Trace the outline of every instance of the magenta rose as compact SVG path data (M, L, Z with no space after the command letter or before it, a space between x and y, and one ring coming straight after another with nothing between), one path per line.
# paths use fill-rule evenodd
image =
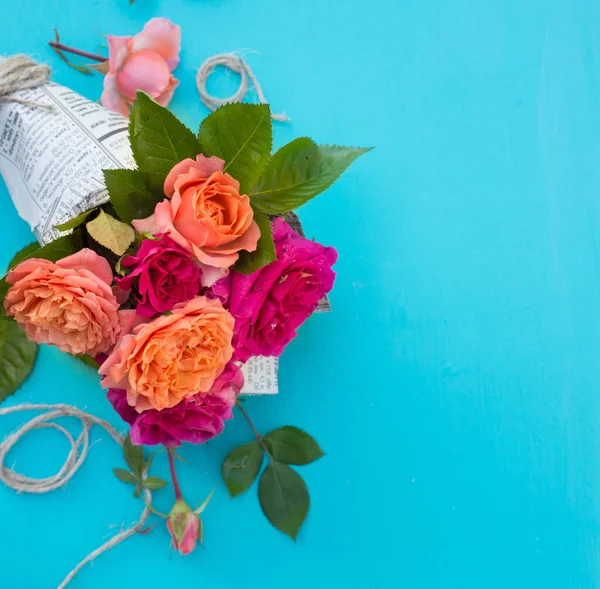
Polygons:
M130 273L124 277L116 280L118 287L123 290L127 291L135 287L137 291L137 306L136 311L138 315L149 318L158 313L163 313L171 310L176 303L189 301L197 295L201 287L201 279L202 273L190 255L173 241L170 237L164 235L157 239L144 239L135 255L129 255L124 258L121 264L122 269L131 269Z
M162 444L168 447L177 447L184 441L199 445L220 434L224 428L224 421L232 418L232 408L244 382L242 370L231 361L215 382L210 392L204 395L197 395L181 402L175 406L159 411L152 409L139 413L127 403L125 391L120 389L109 389L107 396L113 407L125 422L131 425L130 435L133 445L153 445Z
M332 267L338 258L335 248L326 247L300 236L281 218L273 220L273 233L277 260L249 275L244 275L234 271L212 287L212 294L223 301L224 305L235 318L234 337L235 358L244 362L252 356L280 356L287 344L296 336L296 329L313 313L322 297L332 289L335 277Z

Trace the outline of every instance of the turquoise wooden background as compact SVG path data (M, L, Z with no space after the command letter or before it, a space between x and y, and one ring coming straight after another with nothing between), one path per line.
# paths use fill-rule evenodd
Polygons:
M490 3L461 0L303 0L137 0L131 8L126 0L2 0L0 52L27 52L52 64L55 79L96 100L101 91L101 77L87 78L65 67L45 46L57 26L64 42L93 51L106 33L132 34L151 16L168 16L183 28L181 86L171 107L193 128L205 114L194 85L195 69L211 54L244 48L274 110L288 112L293 122L276 128L276 145L306 134L321 142L377 146L333 188L301 211L308 234L340 250L333 314L312 318L282 359L280 397L252 400L248 407L261 431L289 423L305 428L318 438L328 456L302 471L312 493L311 513L296 545L267 525L259 509L255 490L231 502L219 478L220 461L228 450L251 437L246 425L236 419L221 437L205 447L184 448L183 484L190 501L203 498L214 485L217 493L205 516L206 549L186 559L168 555L168 537L160 523L149 536L133 538L82 571L72 588L176 587L481 589L588 588L600 586L600 252L600 5L592 0L502 0ZM46 496L23 496L0 488L0 585L9 589L54 588L68 570L103 539L138 516L139 505L109 471L120 463L118 448L100 431L86 463L67 488ZM44 348L31 379L10 402L68 402L118 423L92 373L55 350ZM68 448L58 433L36 432L9 459L31 474L51 474ZM0 264L32 238L2 187ZM210 88L224 93L236 84L221 73ZM2 436L18 426L19 417L1 419ZM156 459L158 471L167 474L164 454ZM162 492L159 506L168 510L168 492Z

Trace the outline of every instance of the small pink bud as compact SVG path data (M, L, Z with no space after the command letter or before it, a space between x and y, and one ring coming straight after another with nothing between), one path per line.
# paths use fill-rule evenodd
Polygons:
M172 539L174 548L179 551L181 555L186 555L192 552L195 548L196 542L199 537L201 526L200 518L181 498L176 502L167 520L167 527Z

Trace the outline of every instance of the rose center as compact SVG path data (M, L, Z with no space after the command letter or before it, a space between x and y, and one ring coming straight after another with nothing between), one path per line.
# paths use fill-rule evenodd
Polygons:
M218 203L211 199L207 199L204 203L204 208L206 213L213 222L217 226L223 225L224 221L224 212L223 208L220 203Z

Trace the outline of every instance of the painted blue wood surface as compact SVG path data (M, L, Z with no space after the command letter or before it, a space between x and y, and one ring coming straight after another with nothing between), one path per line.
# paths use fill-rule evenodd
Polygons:
M102 43L101 34L134 34L150 16L166 16L183 26L183 53L173 110L194 128L205 114L194 85L195 68L210 54L238 49L256 49L247 56L274 108L293 117L290 125L276 125L276 145L305 134L321 142L378 146L327 193L301 210L308 234L339 249L338 282L332 295L333 313L312 318L282 358L280 397L251 400L248 407L261 431L289 423L313 432L327 452L326 458L302 470L312 492L311 513L296 545L271 528L260 513L255 490L231 502L219 477L220 461L228 450L251 437L244 422L234 421L220 438L204 447L186 447L182 479L190 500L202 499L214 485L217 491L205 518L206 549L186 559L168 556L168 537L160 523L149 536L134 537L81 572L73 588L169 587L495 589L600 587L600 257L597 237L600 225L600 5L592 0L504 0L500 2L360 0L137 0L132 8L126 0L2 0L0 50L4 53L29 52L53 65L56 80L96 99L102 82L70 71L44 45L57 25L64 42L89 50ZM105 434L96 432L88 461L66 489L44 496L23 496L0 488L0 586L9 589L53 588L73 565L119 526L135 520L140 506L109 471L120 463L119 450ZM70 402L118 423L92 373L55 350L43 348L32 377L10 402ZM65 440L48 431L35 434L10 455L10 462L36 476L53 473L67 449ZM32 238L2 187L0 264ZM10 432L21 420L9 416L0 420L0 435ZM236 85L222 76L210 85L223 93ZM164 453L156 459L158 471L167 474ZM158 506L168 510L168 492L161 492Z

